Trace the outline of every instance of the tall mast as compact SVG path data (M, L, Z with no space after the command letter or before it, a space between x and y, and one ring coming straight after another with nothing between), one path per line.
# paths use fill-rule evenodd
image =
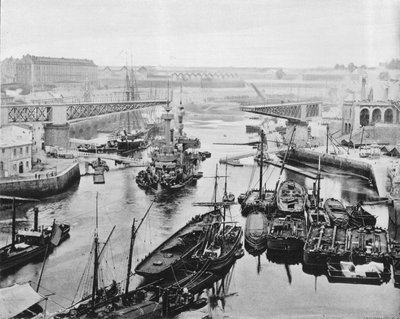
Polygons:
M135 219L133 219L133 221L131 231L131 237L129 255L127 273L126 284L125 291L125 295L127 295L129 291L130 276L131 272L132 262L133 249L137 231L138 231L149 212L155 200L154 198L153 200L149 207L144 216L140 222L137 228L135 228Z
M94 272L93 276L92 297L92 311L94 311L95 305L96 294L98 287L98 193L96 193L96 224L94 238Z
M218 171L218 164L216 164L216 173L215 177L214 190L214 203L215 203L214 208L216 211L217 205L216 206L217 201L217 187Z
M328 149L329 137L329 124L327 124L326 135L326 153L328 153Z
M287 151L286 151L284 159L281 166L280 172L276 185L275 189L274 194L276 194L280 180L284 167L285 163L287 159L290 148L291 145L293 140L296 129L296 124L293 128L293 131L289 142L288 145Z
M13 197L13 208L12 225L12 249L14 249L16 236L16 212L15 201L15 197Z
M133 246L134 246L135 236L135 219L133 219L133 221L131 231L130 249L129 252L128 263L127 274L125 291L125 295L127 295L129 290L130 276L132 264Z
M319 157L318 166L317 183L318 181L317 190L317 201L316 205L317 213L317 224L319 221L319 213L320 197L320 155Z
M228 165L226 160L225 178L224 193L225 196L227 196L227 167Z
M261 128L260 136L261 135L260 153L260 169L259 186L259 194L260 200L262 197L262 185L263 167L263 151L264 153L263 146L264 136L264 132Z

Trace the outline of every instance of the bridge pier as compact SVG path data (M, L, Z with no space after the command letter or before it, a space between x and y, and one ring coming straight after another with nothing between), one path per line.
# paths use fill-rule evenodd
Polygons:
M71 124L68 123L64 124L46 124L44 130L44 142L46 146L54 146L61 147L65 150L69 149L68 148L69 142L69 131L70 125Z
M308 124L303 122L301 122L287 121L286 128L285 140L289 143L295 125L296 127L296 131L294 136L293 143L298 147L305 147L307 143L308 139Z

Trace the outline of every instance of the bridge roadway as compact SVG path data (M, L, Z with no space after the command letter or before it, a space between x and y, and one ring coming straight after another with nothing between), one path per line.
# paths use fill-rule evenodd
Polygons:
M13 105L5 105L1 106L1 125L19 122L32 122L51 123L57 125L65 125L65 124L100 115L120 112L134 110L161 105L167 105L171 102L167 99L163 100L139 100L131 101L109 102L94 102L74 103L52 104L35 104Z
M315 117L321 117L321 109L322 101L304 101L302 102L297 102L274 104L267 104L263 103L243 106L241 108L242 111L259 114L266 115L279 118L287 119L293 122L305 122L310 120Z

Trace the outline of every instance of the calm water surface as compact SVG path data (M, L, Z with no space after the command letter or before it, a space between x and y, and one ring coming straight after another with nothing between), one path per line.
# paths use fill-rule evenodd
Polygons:
M212 200L213 178L202 178L195 184L175 194L159 193L146 193L137 187L134 179L140 168L113 169L105 175L106 185L94 185L91 176L82 177L80 184L66 193L42 201L39 205L41 224L51 224L52 220L65 221L71 224L71 236L49 256L42 281L43 287L55 293L48 304L50 312L69 305L74 298L79 281L88 262L88 255L93 237L96 206L95 199L99 193L99 233L101 242L105 240L112 228L116 227L105 253L106 264L100 275L107 285L113 278L124 279L126 269L130 227L133 218L140 219L154 198L155 202L137 237L134 253L134 264L194 215L204 212L206 208L191 206L195 202ZM287 266L268 260L265 253L260 256L260 266L258 272L258 259L246 253L235 265L230 291L238 293L226 299L226 315L236 318L347 318L351 317L362 318L376 316L400 316L400 290L393 287L393 280L381 286L330 284L325 276L316 276L303 272L301 263ZM201 169L206 177L213 177L218 159L231 155L254 151L249 146L214 145L213 142L247 142L250 136L245 133L246 120L226 122L217 119L205 121L193 117L185 123L185 130L190 135L201 137L202 149L211 151L212 157L204 162ZM355 176L324 176L322 183L322 197L341 197L346 204L359 200L377 197L376 192L365 181ZM257 170L252 184L249 181L253 171L252 159L244 160L245 167L228 167L228 190L237 195L257 183ZM41 263L27 265L0 281L1 287L30 280L37 282L41 268ZM270 167L264 175L269 188L274 188L280 169ZM311 189L312 181L307 178L285 171L283 178L292 178ZM387 210L377 207L373 213L378 215L378 224L387 228ZM18 215L20 225L28 225L34 217L31 209ZM244 226L245 221L237 205L231 208L230 216ZM6 221L0 223L3 231L1 238L3 243L8 239ZM225 167L219 165L219 172L223 174ZM222 197L223 180L219 193ZM134 278L138 283L140 278ZM186 313L185 317L192 316Z

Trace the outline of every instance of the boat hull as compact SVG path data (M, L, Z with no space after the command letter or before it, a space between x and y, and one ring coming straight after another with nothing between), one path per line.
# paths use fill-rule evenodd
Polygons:
M143 260L136 266L135 272L147 279L157 279L159 278L173 276L174 272L182 268L189 260L202 243L203 231L203 227L211 222L221 218L220 210L215 210L199 216L196 216L161 244ZM180 245L183 241L184 246Z
M279 237L275 238L271 236L267 236L267 249L269 250L282 251L300 251L303 249L304 245L304 240L297 238L287 238Z
M33 261L43 261L46 251L46 245L40 246L30 246L24 249L19 252L12 255L8 255L6 258L6 249L11 248L11 245L4 247L0 253L0 272L4 272L13 270L29 263ZM50 245L49 250L52 249Z

